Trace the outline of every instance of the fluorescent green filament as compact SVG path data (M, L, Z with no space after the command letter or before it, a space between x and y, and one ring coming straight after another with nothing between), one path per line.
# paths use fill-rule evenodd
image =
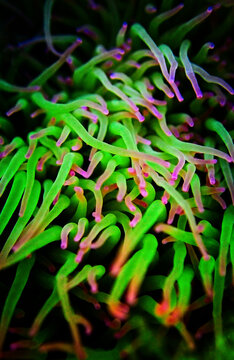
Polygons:
M213 283L212 276L214 271L215 265L215 261L213 257L209 257L211 258L207 261L204 261L203 257L202 259L201 259L199 264L199 268L203 282L204 286L206 292L208 297L212 298L213 296Z
M10 162L4 174L1 179L0 184L0 196L2 195L5 190L6 187L10 181L14 176L22 163L23 163L25 159L26 149L25 147L21 147L13 157Z
M120 318L125 318L127 308L120 305L119 301L125 289L129 285L127 296L127 302L130 304L135 303L137 293L145 273L155 254L157 247L157 241L154 236L149 234L145 236L143 248L136 253L131 258L123 267L114 285L108 301L111 312Z
M183 7L184 5L182 4L180 4L174 8L163 13L159 15L158 15L151 21L149 29L150 29L150 32L155 33L153 34L157 33L158 28L161 23L178 13Z
M0 257L0 262L6 259L10 251L15 244L20 235L26 226L26 225L34 212L38 202L41 190L40 182L39 184L38 180L34 181L34 185L30 196L29 199L28 205L25 212L23 217L19 217L14 227L11 232L2 249ZM19 191L19 188L17 188L17 191Z
M40 208L32 222L28 226L26 231L19 240L19 244L17 248L23 244L35 234L39 232L44 230L40 229L40 227L47 214L49 207L53 201L63 185L68 174L71 168L73 159L74 159L74 155L72 154L69 154L65 155L64 160L57 177L55 181L48 192L48 193L44 199L42 204Z
M170 79L169 78L169 74L166 65L165 60L163 54L145 30L140 24L134 24L131 29L133 33L136 33L141 39L143 41L147 44L154 55L156 59L159 63L162 73L166 80Z
M163 300L161 304L157 304L155 308L155 312L158 317L162 317L163 318L173 310L174 310L176 305L174 296L172 296L175 281L182 275L184 265L184 261L186 254L185 244L177 242L179 243L174 243L174 248L175 254L174 259L173 268L166 280L163 287ZM165 320L168 321L168 319Z
M224 161L220 160L220 163L223 174L231 196L232 202L233 206L234 204L234 185L232 173L230 168L229 164Z
M14 179L13 184L6 202L1 212L0 217L0 233L1 235L6 226L13 214L16 208L17 207L23 193L25 186L25 174L24 172L20 172L18 173L17 173Z
M234 207L230 206L229 208L225 210L224 217L223 217L221 234L220 241L219 263L219 272L221 276L225 276L226 272L226 264L228 251L231 238L234 221Z
M193 71L201 76L206 82L210 83L214 83L219 85L222 87L231 94L233 95L234 93L234 89L222 79L218 77L214 76L213 76L208 73L203 69L199 66L198 65L192 64Z
M38 148L33 154L30 158L27 165L27 176L26 185L23 197L19 214L21 217L24 215L33 187L34 183L35 173L37 163L39 158L44 154L45 154L45 149L43 148Z
M216 346L218 350L222 342L223 325L222 324L222 304L224 291L224 287L225 277L219 273L219 262L220 261L216 260L215 270L214 283L214 290L213 311L213 315L214 327Z
M21 246L20 250L18 250L7 258L6 260L1 262L0 264L0 268L3 268L9 266L18 262L30 255L33 252L55 241L61 240L60 239L61 228L58 226L54 226L49 229L31 239L23 245Z
M191 284L194 276L194 274L191 268L187 267L185 267L183 273L179 278L178 281L179 291L179 295L178 302L177 306L181 313L184 314L188 307L190 299L192 288Z
M60 298L63 311L66 319L69 324L71 333L73 338L74 344L75 353L79 359L84 359L86 356L85 352L82 346L81 345L80 337L77 325L76 317L72 309L70 304L68 295L66 290L67 286L67 279L65 276L61 275L57 275L57 285L58 293Z
M128 257L131 252L136 246L141 239L144 234L148 231L155 222L164 219L165 213L165 207L160 201L156 200L148 207L142 219L134 228L134 229L127 234L124 240L124 242L116 259L112 267L112 273L116 275L119 271L122 265Z
M214 119L208 119L206 122L206 127L216 132L221 138L229 151L231 157L234 162L234 147L232 139L230 135L227 130L226 130L222 124Z
M196 16L190 20L178 26L170 35L170 38L168 34L164 35L165 38L169 39L170 43L180 44L188 32L189 32L196 26L201 22L205 20L211 13L212 12L212 8L208 8L207 10L200 14Z
M10 323L16 307L22 293L26 284L35 260L35 257L31 257L30 259L26 259L25 261L20 263L17 268L16 274L10 290L7 297L2 313L0 323L0 350L2 350L3 343Z
M49 0L48 0L45 2L44 11L44 31L47 44L48 48L56 55L59 56L61 55L55 50L53 46L52 39L50 31L50 24L51 14L53 3L53 1Z

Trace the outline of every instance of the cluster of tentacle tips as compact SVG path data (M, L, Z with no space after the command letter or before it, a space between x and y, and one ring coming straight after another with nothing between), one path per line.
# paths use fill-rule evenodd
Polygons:
M56 51L47 27L46 40L49 48L59 59L34 80L24 89L0 80L0 90L19 93L16 105L0 118L0 193L1 199L0 234L3 239L0 257L0 270L5 271L17 263L17 270L2 311L0 326L0 346L2 359L24 350L29 357L59 351L75 355L77 359L94 358L94 350L83 345L83 339L95 333L95 324L101 320L119 342L114 349L103 351L103 359L116 358L116 353L131 354L141 346L147 333L152 346L152 329L176 329L189 349L194 350L199 337L214 330L216 346L219 350L224 342L222 322L222 301L226 289L234 285L234 189L232 171L234 148L230 126L233 116L229 100L234 91L227 82L204 69L212 60L208 52L214 48L214 43L205 43L197 54L189 56L190 41L186 39L187 33L212 13L211 7L179 27L157 44L157 30L160 23L183 9L181 4L153 19L148 33L141 24L123 24L116 37L116 47L108 51L99 45L94 56L82 65L76 65L75 51L83 42L79 38L62 54ZM14 313L35 266L44 267L38 281L46 288L47 298L43 298L29 329L21 329L11 325ZM56 331L52 329L53 336L46 334L44 324L51 313L60 310L70 329L70 341L56 338ZM17 117L18 112L23 112L30 120L40 119L25 139L17 136L10 140L13 131L10 118ZM200 324L193 334L189 329L188 314L198 311L210 305L213 317ZM227 108L226 127L213 113L209 116L209 109ZM72 76L66 80L56 73L66 61ZM47 83L54 76L62 91L52 92ZM3 345L11 332L18 335L8 348ZM85 301L89 310L83 313L77 305ZM132 343L128 339L132 339L137 328L142 329ZM94 36L91 30L84 35ZM205 115L199 120L199 111ZM96 320L92 325L92 315Z

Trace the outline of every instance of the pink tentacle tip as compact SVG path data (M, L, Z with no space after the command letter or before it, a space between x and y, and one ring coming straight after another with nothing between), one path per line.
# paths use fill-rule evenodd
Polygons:
M210 175L209 181L211 185L215 185L216 181L216 180L213 176L211 177Z
M117 54L113 55L114 59L118 61L121 61L122 59L122 55L120 54Z
M56 165L62 165L62 159L60 159L56 161Z
M75 44L79 44L77 45L82 44L82 42L83 42L81 38L77 38L75 41Z
M94 115L90 116L90 118L94 124L96 124L98 120L98 116L97 115Z
M200 233L202 233L204 231L205 227L203 224L199 224L197 227L197 231Z
M150 145L149 146L151 145L151 141L147 139L141 137L139 138L138 136L138 142L140 142L146 145Z
M151 4L147 4L145 7L145 12L149 14L152 14L156 12L157 10L157 8Z
M154 96L148 95L146 99L148 102L153 103L154 103L155 99L152 97Z
M178 174L174 172L171 174L171 179L174 183L175 179L176 181L178 177Z
M123 200L123 195L119 194L118 193L116 198L118 202L122 202Z
M101 186L101 184L100 183L96 183L95 187L95 191L96 189L97 191L100 190Z
M102 110L104 115L108 115L109 114L109 110L107 108L103 108L103 110Z
M40 135L37 133L31 135L28 137L32 140L38 138Z
M117 49L119 54L123 56L125 53L124 49L120 48Z
M163 118L163 115L154 107L152 107L152 112L155 117L160 120L164 119ZM173 135L171 134L167 136Z
M135 169L130 167L127 169L128 171L131 175L135 175L136 173Z
M14 351L20 348L19 344L15 343L11 343L10 345L10 349Z
M120 46L124 49L125 53L126 53L130 51L131 50L131 46L125 43L124 43Z
M226 97L219 97L219 100L218 100L221 107L224 107L225 106L227 101Z
M139 122L143 122L145 119L145 118L139 111L135 111L137 112L135 113L137 118L139 121Z
M84 256L85 252L83 250L79 250L75 259L75 262L79 263L83 261L82 260Z
M129 290L126 296L126 300L128 304L132 306L136 304L137 300L137 296L134 290L130 291Z
M143 197L147 197L148 195L148 193L145 188L140 188L140 192L142 196Z
M134 218L133 220L129 222L129 226L132 228L134 228L135 227L137 223L136 224L136 219Z
M85 331L86 335L91 335L92 331L92 327L90 326L86 326L86 327Z
M21 110L16 107L16 106L6 112L6 116L9 117L19 110Z
M154 229L156 233L158 233L162 232L163 228L163 225L161 224L157 225L156 225Z
M194 135L194 133L188 133L186 134L182 134L180 138L180 140L181 140L184 141L182 140L189 141Z
M82 236L82 234L77 233L77 234L74 238L75 243L76 242L79 242L81 240Z
M111 276L116 277L117 277L121 269L121 268L122 267L117 264L112 264L110 267L110 272Z
M88 179L86 178L89 178L90 174L89 174L87 170L87 172L84 170L80 168L79 170L80 176L81 174L84 178Z
M133 212L137 209L136 208L133 204L128 204L129 210Z
M60 193L58 193L53 201L53 205L55 205L58 201Z
M96 213L98 212L93 212L92 215L94 218L96 222L100 222L102 218L103 217L99 214Z
M171 135L172 137L172 133L169 129L165 131L166 135L170 137Z
M167 91L167 96L171 99L175 97L173 96L175 96L173 92L169 89L169 91ZM170 83L170 78L169 81ZM171 80L172 82L172 79Z
M184 192L188 192L189 190L189 185L183 185L182 188L183 193Z
M150 82L147 78L146 80L146 84L147 88L149 91L153 91L155 88Z
M127 304L123 304L118 302L119 303L113 303L109 305L110 312L114 315L117 319L124 320L127 318L129 311L129 306Z
M78 143L77 141L77 144L71 147L73 148L70 148L74 151L77 151L81 149L82 145L82 143L80 142Z
M173 223L174 219L174 214L173 216L169 217L167 221L167 224L170 225Z
M74 191L81 195L83 195L83 189L81 187L77 186L75 186L74 189Z
M203 98L203 94L201 90L199 89L196 90L196 95L197 99L199 99Z
M213 6L209 6L206 11L208 14L212 13L213 9Z
M205 252L203 255L203 257L205 261L209 261L210 257L210 255L209 254Z
M93 304L95 309L96 310L100 310L101 308L101 307L100 303L99 303L95 301Z
M91 292L94 294L98 292L98 287L96 283L94 282L92 282L91 287Z
M162 316L168 312L170 307L169 306L168 302L165 299L162 303L158 303L155 308L155 314L158 316Z
M218 188L218 186L216 189L218 192L223 193L226 189L227 188L221 187Z
M29 159L32 155L36 147L37 143L36 141L32 141L29 145L28 150L25 156L26 159Z
M126 30L128 26L127 22L123 22L122 27L123 30Z
M129 222L130 227L134 228L141 219L141 215L140 214L136 214L130 223Z
M162 202L165 206L168 202L168 200L166 196L164 194L161 199Z
M67 248L67 245L64 243L62 241L60 246L62 250L63 248L63 250Z
M186 123L191 127L195 126L194 125L194 119L192 119L192 118L188 116L186 119Z

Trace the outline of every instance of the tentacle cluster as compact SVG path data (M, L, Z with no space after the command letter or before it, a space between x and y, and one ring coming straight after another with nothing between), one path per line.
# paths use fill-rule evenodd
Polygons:
M12 265L17 265L16 273L2 310L0 326L0 346L2 358L9 358L9 351L3 346L9 332L16 332L20 339L10 343L10 348L16 355L24 348L26 356L61 351L75 355L77 359L96 358L92 346L85 348L85 335L97 334L96 323L103 321L115 338L121 339L114 349L102 351L103 358L118 358L116 354L134 354L145 344L151 343L148 354L163 354L158 337L156 349L151 344L158 329L176 328L191 351L197 346L193 335L198 338L213 327L217 349L222 353L224 344L222 321L222 303L224 294L234 282L234 191L231 165L234 160L233 131L228 131L233 116L226 115L227 128L215 115L213 108L229 106L228 95L218 96L220 87L233 96L234 90L227 82L205 70L207 63L212 62L207 53L215 46L207 42L195 56L187 54L191 43L186 37L191 29L210 15L214 9L210 8L157 40L159 24L182 10L183 4L154 16L149 27L150 34L138 22L129 27L125 22L116 36L116 47L110 50L100 47L90 60L79 66L73 53L82 42L79 38L62 54L55 49L50 31L50 15L53 1L45 1L45 39L49 49L58 57L57 61L43 72L24 89L0 80L0 90L19 93L16 105L7 112L7 117L1 117L0 188L1 203L0 234L3 240L0 258L0 270L7 271ZM47 298L39 299L41 308L33 309L35 318L27 330L9 327L23 292L36 266L42 270L38 275L39 286L46 287ZM27 139L12 136L11 118L20 112L30 119L40 119L36 128L30 128ZM63 340L57 336L53 325L48 333L43 327L51 313L58 311L57 304L72 334ZM200 323L198 329L190 329L189 314L206 306L212 307L213 318ZM72 74L66 84L56 73L67 60ZM54 78L61 91L51 90L48 81ZM86 36L94 33L80 29ZM84 301L88 310L82 311ZM190 99L192 93L196 100Z

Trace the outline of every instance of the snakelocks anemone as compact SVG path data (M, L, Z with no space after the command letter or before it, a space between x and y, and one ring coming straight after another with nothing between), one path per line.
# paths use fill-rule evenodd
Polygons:
M193 0L182 3L171 0L154 1L72 0L18 1L14 3L2 0L0 4L1 19L0 92L0 287L0 359L63 360L171 359L178 360L234 358L234 330L233 305L234 292L234 196L233 173L234 147L232 139L234 134L233 93L232 41L230 37L234 15L232 1Z

